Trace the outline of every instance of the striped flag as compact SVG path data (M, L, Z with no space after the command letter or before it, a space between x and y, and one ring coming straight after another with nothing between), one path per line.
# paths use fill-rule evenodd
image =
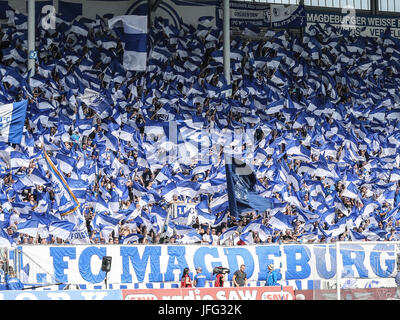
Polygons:
M71 190L61 173L57 169L50 157L47 154L45 150L44 152L46 169L50 172L50 179L53 185L55 197L58 206L58 210L61 216L67 215L77 210L80 206L79 202Z
M125 45L124 50L123 65L126 70L145 71L147 64L147 16L129 15L125 15L121 16L116 16L108 21L110 30L113 26L122 24L123 28L123 33L122 37Z
M22 135L26 114L27 104L27 100L22 100L24 101L12 103L0 105L0 141L19 144L21 143Z

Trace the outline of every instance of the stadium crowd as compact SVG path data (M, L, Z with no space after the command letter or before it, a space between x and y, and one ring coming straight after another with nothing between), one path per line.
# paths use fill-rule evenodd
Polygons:
M322 242L361 240L399 240L400 230L400 157L397 153L400 143L399 119L400 41L392 37L389 29L379 38L353 36L350 30L339 30L329 25L313 25L301 37L282 31L268 31L263 38L254 40L252 26L243 30L244 37L235 37L231 42L232 87L227 85L223 75L222 32L208 16L199 20L197 25L180 24L179 29L158 16L149 32L149 50L147 72L126 71L122 66L123 48L120 31L107 28L108 16L70 21L58 15L56 30L38 27L37 38L38 56L36 74L29 80L26 68L26 17L10 9L8 23L1 26L1 104L25 99L29 101L25 128L21 145L1 143L0 224L7 237L17 244L73 243L69 237L59 237L49 231L49 217L57 215L56 190L49 181L49 175L40 164L44 148L63 175L78 200L91 243L193 243L231 245L243 245L255 243ZM258 179L257 188L261 196L274 199L274 207L263 212L248 211L237 218L230 216L226 190L224 154L232 154L251 164ZM170 202L195 204L197 218L188 221L188 212L165 221ZM88 89L95 91L109 107L102 114L84 100ZM39 221L36 229L20 227L31 219Z

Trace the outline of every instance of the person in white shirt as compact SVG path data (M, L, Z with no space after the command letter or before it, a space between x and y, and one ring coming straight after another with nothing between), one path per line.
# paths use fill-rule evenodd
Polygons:
M212 229L210 236L211 240L210 241L212 245L217 245L219 240L219 236L216 233L216 229Z
M207 228L204 234L203 233L202 242L204 244L210 244L211 242L210 232L210 228Z

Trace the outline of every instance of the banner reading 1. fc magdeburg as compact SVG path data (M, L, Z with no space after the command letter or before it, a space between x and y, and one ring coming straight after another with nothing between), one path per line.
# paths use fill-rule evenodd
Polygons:
M29 269L29 283L45 282L49 283L54 281L63 283L92 284L104 282L106 274L101 270L102 256L112 256L112 266L107 278L109 283L121 284L142 283L178 282L183 269L188 266L194 274L196 267L201 267L209 280L213 280L212 269L218 266L223 266L230 269L229 280L243 262L246 266L246 270L249 281L266 281L268 264L273 264L282 275L282 281L336 280L336 271L340 270L342 279L346 277L365 279L390 279L394 281L397 266L396 257L398 250L395 243L369 244L341 243L338 258L335 244L285 244L234 246L173 245L74 245L61 246L53 245L29 246L21 246L21 268ZM52 278L45 279L43 270L47 271Z

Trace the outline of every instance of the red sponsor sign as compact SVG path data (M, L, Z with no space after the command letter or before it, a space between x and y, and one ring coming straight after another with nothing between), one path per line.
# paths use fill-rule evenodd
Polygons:
M293 287L289 286L279 287L251 287L229 288L186 288L164 289L136 289L122 290L123 299L126 300L294 300L295 298Z

